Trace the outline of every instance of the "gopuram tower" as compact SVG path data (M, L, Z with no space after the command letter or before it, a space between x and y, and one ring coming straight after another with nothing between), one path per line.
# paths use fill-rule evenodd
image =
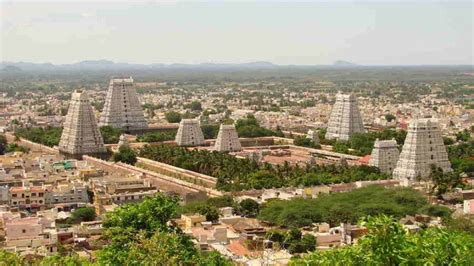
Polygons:
M329 120L327 130L325 137L326 139L330 139L349 140L351 136L355 133L361 133L365 132L361 115L358 107L356 98L351 94L336 94L336 101L332 109Z
M85 154L91 155L105 153L106 151L104 146L103 139L98 129L94 113L86 92L81 90L76 90L72 95L65 121L63 126L63 130L59 144L59 150L60 152L73 157L79 157Z
M429 177L431 170L431 165L441 168L444 172L448 172L452 171L448 156L441 134L438 123L430 120L431 119L415 119L409 125L408 130L404 145L395 169L393 173L394 178L396 178L407 181L413 181L419 178L424 178Z
M399 152L397 143L395 139L389 140L380 140L376 139L371 155L369 163L370 166L374 166L380 169L381 173L386 173L391 175L396 166L399 156Z
M242 149L235 126L233 125L227 125L221 124L220 127L216 141L214 147L216 151L222 152L226 152L241 151Z
M141 130L148 128L136 91L133 85L133 79L131 78L115 78L110 81L106 97L103 111L100 119L99 126L111 126L115 128L118 128L126 132Z
M200 125L199 121L194 119L182 119L179 126L176 136L175 140L178 146L198 146L204 144L204 137Z

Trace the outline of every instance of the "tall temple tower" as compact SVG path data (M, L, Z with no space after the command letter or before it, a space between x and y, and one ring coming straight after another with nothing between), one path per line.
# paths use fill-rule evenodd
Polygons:
M436 165L436 167L440 167L444 172L448 172L452 171L448 156L441 134L438 123L430 120L431 119L415 119L409 125L408 130L404 145L395 169L393 173L393 177L403 180L413 181L417 178L425 178L429 176L431 172L431 165Z
M349 140L351 136L355 133L360 133L365 132L360 112L358 108L356 97L351 94L336 94L336 101L332 109L329 120L327 130L325 137L326 139L330 139Z
M227 125L221 124L220 127L218 135L214 147L216 151L222 152L226 152L241 151L242 149L235 126L233 125Z
M148 126L146 121L135 89L133 85L133 80L131 76L130 78L117 78L111 79L107 93L104 108L100 119L99 126L110 126L121 129L127 132L127 131L142 130L147 128Z
M396 166L397 162L399 158L399 152L396 140L395 139L389 140L379 140L377 139L374 144L374 147L372 151L371 156L369 163L370 166L374 166L379 168L381 172L386 173L391 175Z
M194 119L182 119L179 126L176 136L175 140L178 146L198 146L204 144L204 137L200 125L199 121Z
M59 148L60 152L77 157L86 154L98 154L106 152L103 141L103 139L98 129L94 113L86 92L81 90L76 90L72 95L66 118L63 126L63 130L59 144Z

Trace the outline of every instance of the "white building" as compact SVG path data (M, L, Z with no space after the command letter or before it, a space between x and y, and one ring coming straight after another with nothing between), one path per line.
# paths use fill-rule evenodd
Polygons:
M425 178L429 176L431 172L431 165L441 168L444 172L448 172L452 171L448 156L441 134L438 123L430 120L431 119L416 119L409 124L408 131L403 148L398 160L397 165L393 173L393 177L403 180L413 181L418 178Z

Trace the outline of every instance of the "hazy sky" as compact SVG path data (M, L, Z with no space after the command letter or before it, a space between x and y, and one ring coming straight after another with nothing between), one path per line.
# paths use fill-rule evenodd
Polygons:
M268 61L279 64L330 64L337 60L346 60L360 64L375 65L425 64L473 64L473 3L469 1L461 2L455 1L437 2L424 0L391 2L385 1L359 2L340 1L312 2L229 2L129 1L71 1L33 2L1 0L1 61L16 61L70 63L86 60L106 59L118 62L143 63L179 63Z

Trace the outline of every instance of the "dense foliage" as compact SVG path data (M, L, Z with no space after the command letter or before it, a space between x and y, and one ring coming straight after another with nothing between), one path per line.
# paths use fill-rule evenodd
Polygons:
M121 129L115 128L111 126L103 126L101 127L100 128L100 132L103 138L105 144L115 144L119 142L120 134L121 136L122 132Z
M15 135L29 140L33 142L39 143L48 146L52 147L58 145L59 143L62 132L62 128L49 127L45 129L41 128L19 128L15 131Z
M252 115L248 115L246 118L237 120L236 125L236 129L239 137L250 137L248 138L254 137L273 136L284 137L283 132L279 131L275 131L262 127L261 127L256 118Z
M334 226L342 222L356 223L360 218L370 215L385 214L400 218L406 215L413 215L422 211L420 210L428 205L427 200L418 192L410 188L390 188L388 189L376 186L370 186L368 187L354 190L349 192L323 195L315 199L305 199L299 198L286 201L278 200L271 201L263 205L258 218L264 221L270 222L281 226L296 227L306 226L316 222L327 222Z
M219 126L221 125L206 124L201 126L201 129L203 133L204 138L207 139L216 139L219 131Z
M255 201L251 199L245 199L239 202L235 201L231 196L226 195L220 197L210 198L203 201L196 201L188 203L181 207L180 212L186 214L194 214L198 213L204 215L209 215L209 210L212 210L211 213L220 208L227 207L232 207L235 214L237 214L245 217L254 218L258 215L260 209L260 205ZM214 219L207 219L210 220L216 220Z
M10 143L6 146L5 153L14 152L21 152L25 153L29 151L30 150L26 147L19 145L16 143ZM1 151L0 153L1 155Z
M119 151L116 153L114 153L112 159L113 157L114 162L122 162L128 164L134 165L137 161L137 157L135 151L132 149L127 145L123 145L119 147Z
M88 222L86 221L91 221L95 220L96 216L95 209L91 207L82 207L84 208L79 208L74 210L71 217L74 221L79 222L84 222L82 221Z
M399 145L403 145L407 132L402 130L403 131L398 131L387 129L383 130L385 131L377 132L357 133L352 136L349 141L336 140L333 144L333 150L336 152L351 154L358 156L362 156L370 154L373 148L376 139L383 140L389 140L393 138L396 140Z
M323 252L319 251L314 252L301 258L296 258L292 260L291 265L472 265L474 261L474 236L459 232L436 228L429 228L416 233L409 233L400 224L389 217L385 216L368 218L363 224L368 228L368 234L360 239L356 245L348 246Z
M252 188L257 189L290 186L311 186L325 184L347 182L352 182L362 180L373 180L386 179L389 177L379 172L378 168L365 166L349 167L330 165L307 165L304 167L296 166L292 166L288 163L273 166L267 163L260 165L255 161L248 159L241 159L231 155L223 153L200 150L188 150L184 148L173 146L159 145L161 146L146 146L140 149L139 156L165 163L218 178L217 189L228 191L235 191Z
M474 177L474 139L469 138L468 141L458 143L448 146L448 156L450 159L453 168L455 172L460 173L464 172L470 174Z
M274 244L286 249L292 254L297 253L303 253L313 251L315 250L317 240L313 235L309 234L302 235L301 230L294 228L288 231L278 230L272 230L268 231L265 238L271 240Z
M229 263L219 255L215 253L207 254L200 253L195 247L190 237L185 235L177 228L168 225L168 221L176 215L178 206L178 199L159 194L153 198L147 198L142 202L138 204L129 204L123 205L108 213L104 222L105 231L103 236L109 241L108 245L97 253L98 263L102 265L152 265L159 261L170 263L170 265L226 265Z
M170 131L150 132L146 133L142 135L137 136L137 141L141 142L145 142L149 143L154 142L160 142L165 141L174 140L177 132L176 130L168 130Z
M165 119L170 123L179 123L181 121L182 117L183 116L179 113L174 111L170 111L166 113L165 114Z
M321 148L321 146L319 144L315 143L310 139L306 137L302 136L298 136L294 138L294 145L299 146L307 147L312 148Z

